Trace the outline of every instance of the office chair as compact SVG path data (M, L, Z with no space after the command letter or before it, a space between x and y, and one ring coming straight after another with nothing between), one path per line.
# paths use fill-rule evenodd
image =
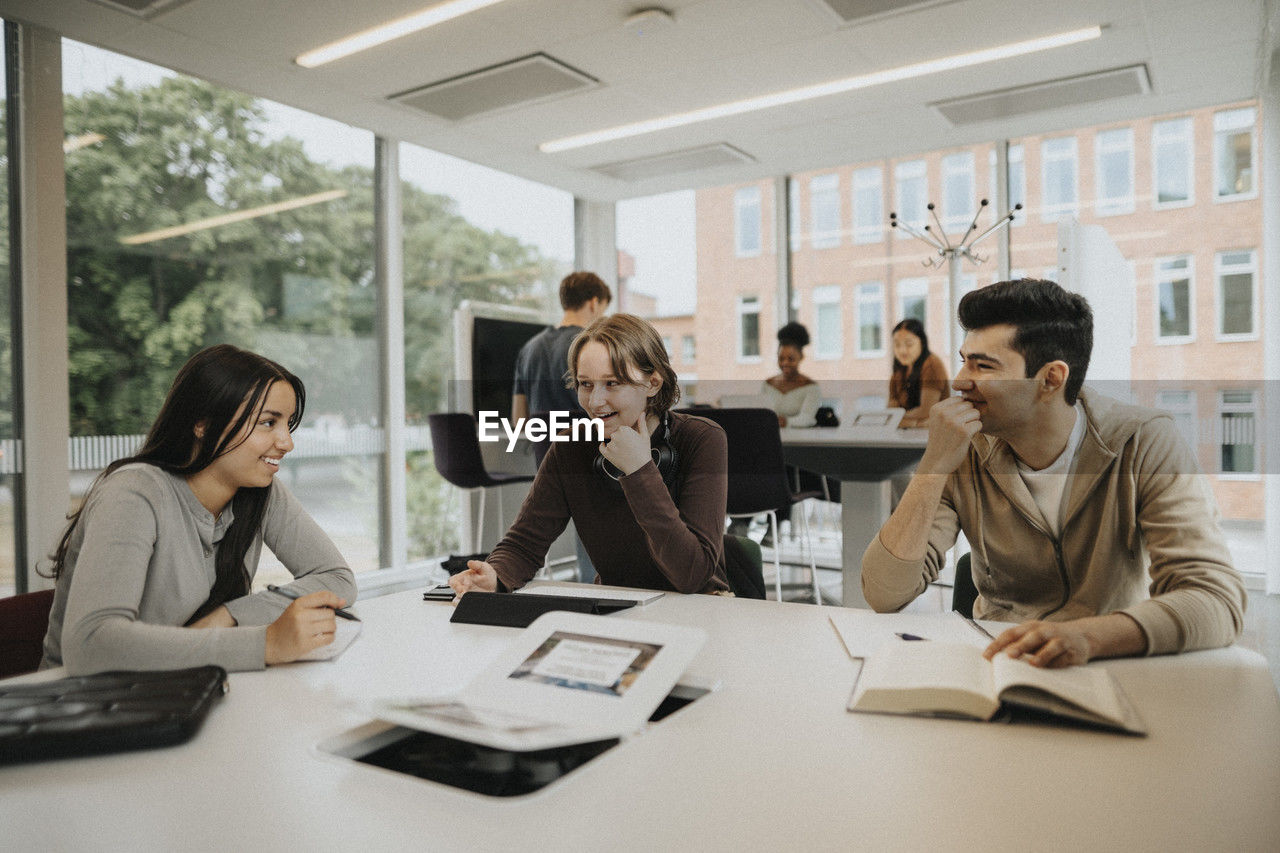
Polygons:
M953 594L952 610L960 613L968 618L972 618L974 605L977 595L976 586L973 579L971 564L971 553L966 553L959 557L956 564Z
M727 580L735 597L763 600L767 598L765 582L763 576L763 560L761 546L751 538L725 533L723 545Z
M777 416L772 410L761 408L702 409L686 412L717 422L726 433L728 448L728 485L727 514L732 518L749 518L763 514L767 515L775 547L773 551L775 593L778 600L782 600L780 549L777 515L778 507L796 505L805 500L821 497L823 493L818 489L793 492L789 484L783 454ZM807 553L813 595L816 603L822 604L807 515L799 513L804 544Z
M0 599L0 679L32 672L38 669L43 653L43 641L48 628L49 618L54 596L53 590L44 590Z
M469 492L479 490L480 504L473 551L483 552L483 529L486 493L487 489L516 483L533 481L532 475L492 473L485 468L479 444L476 421L472 415L463 413L428 414L428 419L432 442L433 458L436 469L447 482ZM500 489L498 495L499 525L503 520L502 494Z

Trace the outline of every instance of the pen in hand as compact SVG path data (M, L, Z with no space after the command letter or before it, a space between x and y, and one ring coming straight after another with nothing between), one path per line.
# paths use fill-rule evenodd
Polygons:
M272 584L266 588L270 591L275 592L293 600L300 598L304 594L297 591ZM351 621L361 621L358 617L346 610L341 608L334 608L334 612L335 616Z

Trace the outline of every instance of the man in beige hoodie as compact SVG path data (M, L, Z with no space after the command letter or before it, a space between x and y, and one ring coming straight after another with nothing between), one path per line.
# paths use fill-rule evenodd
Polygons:
M934 581L961 529L972 546L971 570L978 593L975 617L1022 623L1001 633L987 649L987 657L1001 651L1040 666L1059 667L1085 663L1092 658L1164 653L1229 645L1241 631L1245 601L1243 584L1226 549L1212 492L1168 414L1124 404L1081 388L1092 348L1092 313L1086 300L1048 281L1023 280L997 283L965 295L958 314L966 335L960 351L963 363L951 386L961 394L936 403L930 414L928 447L897 508L863 555L862 586L867 601L878 611L899 610Z

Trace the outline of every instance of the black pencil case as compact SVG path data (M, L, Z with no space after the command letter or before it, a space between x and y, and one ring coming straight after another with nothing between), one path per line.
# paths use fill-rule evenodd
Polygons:
M214 702L228 690L226 670L215 665L168 671L118 671L49 681L0 686L0 765L167 746L186 742L198 731Z
M496 593L472 591L460 596L450 621L457 623L481 624L523 628L530 624L542 614L553 611L566 611L605 615L635 606L634 602L611 599L533 594Z

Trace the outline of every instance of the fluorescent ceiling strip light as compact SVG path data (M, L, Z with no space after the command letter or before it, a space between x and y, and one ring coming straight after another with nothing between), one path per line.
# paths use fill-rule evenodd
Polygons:
M982 64L1091 40L1101 36L1101 26L1086 28L898 67L800 88L770 94L545 142L538 146L543 153L555 153L696 123L770 108L812 99Z
M352 35L304 53L295 58L295 63L305 68L312 68L371 48L497 3L503 0L451 0L433 6L413 14Z
M311 195L199 220L185 224L120 238L120 242L126 245L137 245L157 241L272 214L334 200L346 196L349 191L340 189L326 191Z
M63 148L65 154L95 144L104 140L105 136L99 133L93 132L89 132L78 136L65 138Z

